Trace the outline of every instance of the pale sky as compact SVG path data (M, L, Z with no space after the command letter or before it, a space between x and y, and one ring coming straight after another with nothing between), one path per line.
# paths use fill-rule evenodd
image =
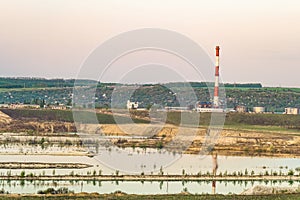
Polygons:
M158 28L171 30L185 35L196 42L207 52L214 63L214 49L216 45L220 45L221 49L220 61L221 75L224 82L260 82L266 86L285 86L300 87L299 75L300 71L300 0L208 0L204 1L194 0L83 0L0 0L0 76L28 76L52 78L76 78L81 64L93 49L106 40L120 33L140 28Z

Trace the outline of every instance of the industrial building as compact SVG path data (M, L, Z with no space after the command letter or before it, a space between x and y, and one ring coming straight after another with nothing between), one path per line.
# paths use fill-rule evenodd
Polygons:
M201 104L201 103L196 106L196 111L199 112L224 112L224 109L222 108L220 108L219 89L219 55L220 47L218 46L216 46L216 58L215 73L215 77L214 94L213 103L209 103L205 102Z

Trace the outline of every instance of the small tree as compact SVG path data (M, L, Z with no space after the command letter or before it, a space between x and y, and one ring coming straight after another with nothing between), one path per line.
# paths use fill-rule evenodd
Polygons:
M183 190L183 192L188 193L188 190L186 186Z
M267 171L265 171L265 175L268 176L269 176L269 172Z
M163 145L162 141L160 141L157 143L157 147L158 149L162 149L163 147Z
M10 177L11 175L11 170L9 171L7 171L7 176Z
M25 171L22 171L20 175L22 178L25 177Z
M248 175L248 171L246 167L244 174L247 176Z
M291 168L288 172L289 177L290 176L293 176L294 174L294 172Z
M161 165L159 175L163 175L164 174L162 166Z
M45 101L44 98L41 102L40 100L40 108L44 108L45 106Z
M39 143L41 144L39 145L43 145L45 141L45 140L44 136L43 139L42 137Z

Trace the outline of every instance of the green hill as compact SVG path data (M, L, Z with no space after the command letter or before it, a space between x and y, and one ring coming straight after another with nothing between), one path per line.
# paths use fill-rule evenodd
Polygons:
M74 79L51 79L29 78L0 78L0 103L17 103L34 104L43 100L48 104L55 104L59 103L66 104L71 104L73 92ZM255 106L265 106L267 111L274 112L283 112L285 107L296 107L300 108L300 88L278 88L262 87L261 83L232 84L224 84L226 92L226 102L228 108L233 108L238 105L246 105L250 110ZM155 104L159 107L172 106L180 106L176 94L181 94L184 98L185 104L193 106L196 102L189 97L186 87L190 85L193 89L198 101L211 101L212 97L213 83L197 82L191 82L187 83L147 84L143 85L133 85L138 88L133 92L130 100L139 102L141 107L147 108ZM112 93L116 91L117 84L113 83L100 83L90 80L78 80L76 85L83 86L87 86L92 84L97 85L95 105L100 108L109 108L111 104ZM119 107L124 108L128 99L119 98L116 102ZM92 107L91 103L86 103L85 107ZM170 90L169 88L176 88L176 92ZM125 93L129 91L124 90Z

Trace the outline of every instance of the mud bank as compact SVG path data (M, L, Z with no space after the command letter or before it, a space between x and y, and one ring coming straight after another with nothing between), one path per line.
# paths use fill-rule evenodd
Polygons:
M89 175L80 175L68 176L64 175L60 176L58 175L56 176L24 176L26 177L18 176L0 176L1 180L55 180L59 181L68 180L66 181L72 180L76 181L77 180L86 180L109 181L300 181L300 176L193 176L189 175L185 176L179 175L117 175L119 176L111 175L103 175L99 176L97 175L93 176Z
M91 165L79 163L46 163L28 162L1 162L0 165L0 169L43 169L47 168L64 169L79 169L91 167L93 166Z

